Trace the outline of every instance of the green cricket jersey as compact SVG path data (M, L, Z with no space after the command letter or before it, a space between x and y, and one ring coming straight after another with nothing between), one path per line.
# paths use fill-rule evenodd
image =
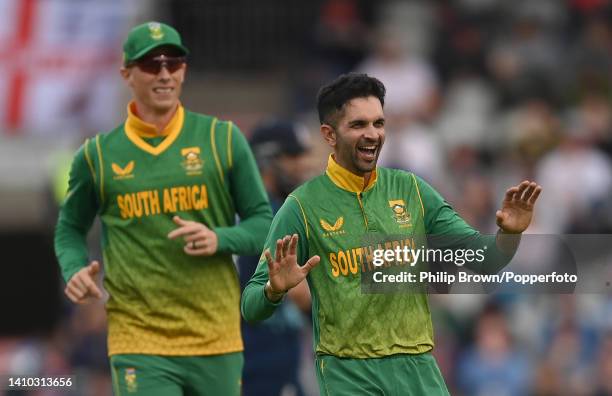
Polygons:
M212 117L189 112L180 105L161 137L156 136L155 127L140 120L130 104L126 122L110 132L86 141L76 154L71 170L68 195L62 205L56 229L55 243L56 253L66 282L89 262L85 237L96 215L100 216L103 229L102 242L105 273L104 285L110 296L107 303L109 354L207 355L242 351L239 315L239 285L231 254L255 254L261 250L272 216L266 194L252 154L242 133L230 122L224 122ZM206 224L217 233L219 251L211 257L192 257L183 252L184 240L168 240L167 234L178 227L171 220L174 215ZM235 225L236 215L240 216L241 222Z
M488 256L496 264L496 268L473 268L478 271L496 271L510 260L496 248L495 237L481 235L463 221L432 187L411 173L378 167L373 173L368 184L364 185L364 179L339 166L330 155L326 173L306 183L291 194L274 218L265 245L274 255L276 240L290 234L299 234L298 263L304 264L310 256L319 255L322 260L307 277L312 296L315 353L354 358L382 357L402 353L411 354L427 352L433 348L433 332L427 296L421 293L385 294L365 294L361 292L361 277L378 269L373 264L373 251L380 248L391 249L407 245L411 248L417 248L425 244L424 235L452 235L453 247L473 248L487 246ZM266 298L263 290L268 278L267 265L262 257L257 270L243 292L241 308L246 321L262 320L269 316L280 303L272 303ZM393 236L394 240L386 240L385 236ZM385 240L380 244L367 242Z

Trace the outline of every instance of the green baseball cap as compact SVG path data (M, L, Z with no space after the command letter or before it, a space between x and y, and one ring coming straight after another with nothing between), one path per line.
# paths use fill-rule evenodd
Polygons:
M183 46L181 38L178 32L172 27L166 24L152 21L134 27L130 32L123 46L123 55L124 65L140 58L155 48L166 45L175 47L186 55L190 52Z

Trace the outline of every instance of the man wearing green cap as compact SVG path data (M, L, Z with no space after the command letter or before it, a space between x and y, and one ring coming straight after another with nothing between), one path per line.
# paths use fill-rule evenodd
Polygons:
M250 255L260 252L271 221L271 210L253 156L243 135L233 123L185 110L179 100L186 69L187 50L176 30L162 23L150 22L133 28L124 44L124 63L120 73L134 96L127 108L127 120L110 132L87 140L75 155L71 169L68 194L62 205L56 229L55 250L67 285L65 291L71 301L81 304L103 296L96 282L100 267L98 261L89 261L85 238L96 215L101 218L103 255L105 266L104 285L109 297L106 305L109 325L108 344L115 393L119 395L239 395L243 361L239 314L239 285L231 254ZM235 225L236 214L241 222Z

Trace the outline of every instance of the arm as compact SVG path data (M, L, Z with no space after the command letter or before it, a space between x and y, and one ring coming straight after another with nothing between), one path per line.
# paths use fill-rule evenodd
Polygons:
M289 196L274 218L264 246L264 251L254 274L247 284L243 292L241 302L241 312L246 321L252 322L263 320L269 317L280 304L284 293L289 289L295 286L306 277L313 259L307 261L308 243L306 233L306 226L298 203L295 198ZM286 237L290 235L294 235L293 251L291 273L297 276L286 283L284 277L279 284L276 280L279 267L274 265L281 261L282 250L286 246L288 254L290 242ZM273 264L273 282L270 281L270 264ZM297 268L304 270L297 273ZM302 263L309 264L300 267ZM283 242L279 243L282 238Z
M219 227L214 229L218 240L218 251L226 253L233 253L241 255L252 255L260 253L272 220L272 211L257 167L252 153L244 136L235 126L232 135L231 149L232 155L231 161L232 165L229 179L230 185L230 191L240 218L240 223L230 227Z
M465 266L478 273L497 273L509 263L517 249L521 233L526 229L530 222L534 204L542 188L534 183L524 182L517 186L508 189L501 210L496 212L497 223L500 228L496 236L482 235L466 223L440 195L428 184L421 179L417 177L417 185L422 196L425 213L425 223L427 235L442 239L445 246L449 248L459 248L476 250L486 248L486 260L481 263L473 262Z
M307 281L302 281L296 286L289 290L287 293L288 298L299 308L301 312L308 315L311 311L312 305L312 299L308 285Z
M71 168L69 182L69 189L65 199L61 205L55 230L54 245L56 254L64 279L67 283L72 276L87 264L88 260L86 237L98 210L98 202L95 190L94 176L86 160L85 153L87 142L78 151L75 156Z
M87 141L76 154L71 168L69 182L69 191L60 208L58 220L56 227L54 244L57 258L61 268L63 277L66 282L65 294L75 303L85 303L91 301L90 297L101 298L102 294L95 282L100 269L98 261L94 261L87 266L88 257L86 237L98 210L97 197L95 192L93 168L89 167L85 154L87 147Z

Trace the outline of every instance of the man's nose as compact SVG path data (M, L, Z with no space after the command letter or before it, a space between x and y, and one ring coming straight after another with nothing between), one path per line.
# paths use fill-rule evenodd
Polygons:
M374 140L378 140L381 134L380 130L373 125L369 125L364 131L364 138Z
M159 79L170 79L171 75L166 65L164 64L161 65L160 70L157 76L158 76Z

